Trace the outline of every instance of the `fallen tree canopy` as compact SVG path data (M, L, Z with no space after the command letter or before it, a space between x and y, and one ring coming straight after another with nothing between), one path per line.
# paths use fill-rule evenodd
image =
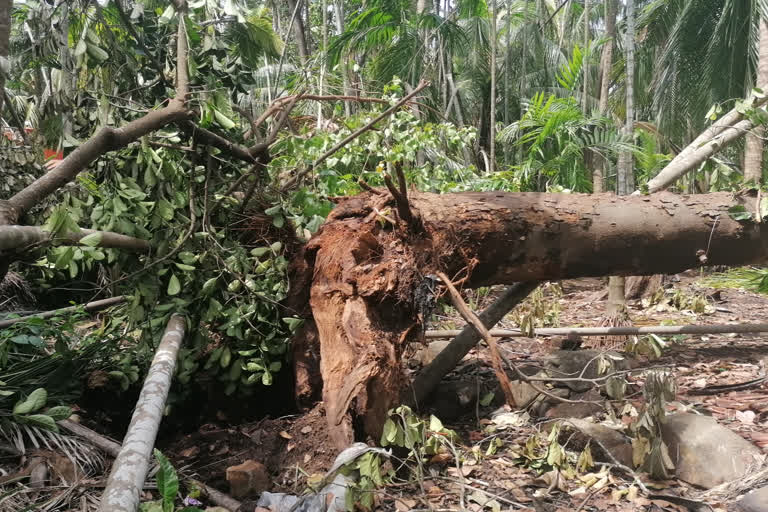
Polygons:
M379 437L388 409L395 405L405 384L400 360L407 343L420 339L434 299L434 274L441 270L467 287L606 275L642 275L678 272L704 264L740 265L764 261L768 255L768 226L760 222L735 221L727 211L737 205L754 212L757 202L754 197L724 193L684 196L660 192L651 196L631 196L492 192L440 195L412 192L407 197L411 218L403 220L403 201L376 189L344 200L332 211L323 227L309 242L303 254L304 273L311 278L309 300L318 337L323 395L330 430L338 447L348 446L357 433ZM306 375L297 375L297 382L312 382ZM302 372L318 371L304 364Z

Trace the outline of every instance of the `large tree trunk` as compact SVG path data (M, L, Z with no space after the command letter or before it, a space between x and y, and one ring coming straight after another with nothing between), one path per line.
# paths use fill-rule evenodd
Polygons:
M763 147L764 145L763 138L765 131L763 126L759 125L746 135L745 144L744 167L744 177L745 181L750 181L759 186L762 181ZM761 16L759 23L759 50L758 67L756 84L768 84L768 20Z
M399 361L407 343L419 339L425 312L424 290L429 288L429 275L443 270L449 277L470 269L465 285L471 287L527 281L561 279L590 276L674 273L700 265L704 253L709 264L737 265L764 261L768 255L768 224L732 221L727 210L740 200L751 212L756 199L727 193L687 196L661 193L650 196L632 196L487 192L444 195L411 193L410 204L422 220L419 229L391 225L393 213L382 217L380 213L393 205L388 196L366 193L345 200L332 212L324 226L307 245L303 260L311 277L310 302L319 337L320 366L323 382L323 398L333 440L340 448L362 433L378 438L388 410L398 402L404 381Z

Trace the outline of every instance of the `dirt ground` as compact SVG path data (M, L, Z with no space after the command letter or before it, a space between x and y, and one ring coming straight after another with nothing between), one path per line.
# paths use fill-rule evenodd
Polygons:
M498 406L499 395L486 406L474 403L451 419L442 418L445 426L459 433L459 462L452 457L435 458L424 467L422 477L394 481L375 495L378 510L533 510L538 511L595 510L688 510L685 505L658 498L657 493L695 498L701 491L677 480L655 482L639 474L649 493L639 492L632 475L610 465L589 469L604 484L585 488L584 479L572 478L554 486L535 464L521 462L521 455L533 436L544 428L548 418L532 419L500 428L489 419ZM729 334L668 338L660 359L639 358L642 366L668 366L674 373L678 387L676 400L668 404L668 411L693 409L716 418L721 424L768 451L768 387L765 382L753 383L744 389L722 390L718 387L762 379L768 359L768 333L735 335ZM337 454L329 441L321 406L305 414L271 419L235 426L207 424L162 448L183 471L226 493L225 468L253 458L269 468L273 491L299 494L306 489L307 480L327 470ZM764 323L768 297L739 289L707 287L699 274L692 272L676 277L665 294L656 296L657 301L631 301L630 316L635 325L749 323ZM598 326L602 320L605 302L595 299L605 285L602 279L581 279L548 287L540 298L550 325L569 326ZM482 396L497 387L485 347L471 351L445 382L470 379L478 384ZM509 358L520 364L541 361L558 342L544 337L507 339L499 343ZM436 313L433 328L460 328L464 323L448 309ZM469 292L468 301L477 312L490 302L497 290L483 293ZM642 407L640 377L630 378L629 402L638 410ZM733 498L725 493L707 500L714 510L734 510L728 505ZM497 327L515 327L518 319L513 311ZM632 420L614 406L617 418L628 423ZM420 364L411 358L407 371L416 372ZM606 417L607 403L594 417L598 421ZM581 449L566 442L566 449Z

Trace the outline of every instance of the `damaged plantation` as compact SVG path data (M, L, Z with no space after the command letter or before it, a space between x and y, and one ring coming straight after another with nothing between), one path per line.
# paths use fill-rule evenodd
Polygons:
M0 0L0 510L107 512L485 511L702 510L762 512L768 500L765 322L768 197L764 184L763 146L768 65L768 23L758 2L528 1L292 0L288 1L118 0L41 2Z

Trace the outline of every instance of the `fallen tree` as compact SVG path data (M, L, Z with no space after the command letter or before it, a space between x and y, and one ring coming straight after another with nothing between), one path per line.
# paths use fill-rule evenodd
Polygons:
M388 409L396 403L405 384L399 361L408 342L420 339L431 300L424 294L435 281L430 275L442 271L467 287L606 275L642 275L677 272L704 264L737 265L764 261L768 254L768 226L762 223L732 220L727 211L737 205L754 211L756 198L723 193L689 196L661 193L650 196L630 196L523 193L515 194L494 192L441 195L413 193L408 197L389 182L390 194L377 190L343 200L331 213L323 227L308 244L303 256L307 274L312 276L309 298L318 335L323 395L330 430L338 447L346 446L355 436L355 424L374 438L380 434Z

